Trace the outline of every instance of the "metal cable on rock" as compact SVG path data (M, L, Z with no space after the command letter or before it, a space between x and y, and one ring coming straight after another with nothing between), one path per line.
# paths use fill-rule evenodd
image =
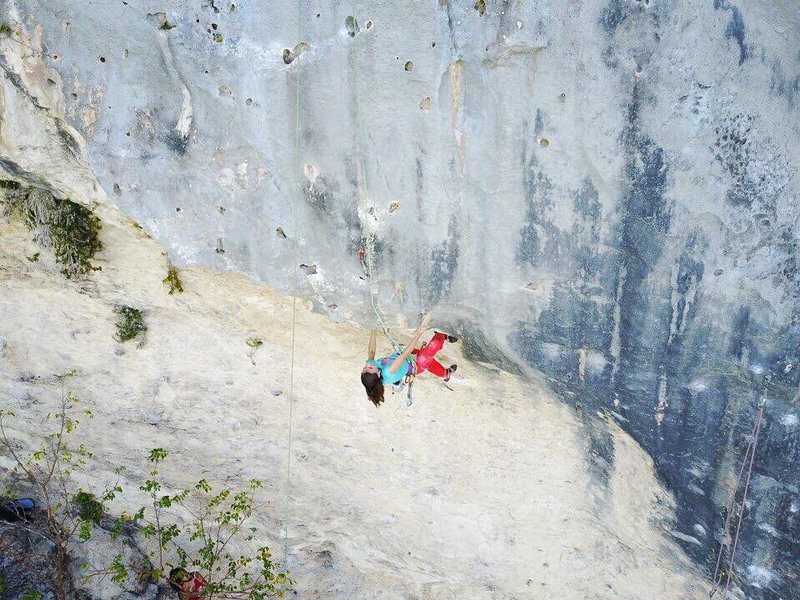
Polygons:
M754 459L764 411L765 401L761 401L754 425L750 441L747 446L737 480L727 509L727 513L722 535L727 534L731 522L736 495L741 485L742 477L747 466L747 475L739 512L736 530L733 539L733 544L728 564L725 588L723 598L727 598L733 571L733 566L739 538L751 478ZM713 597L721 585L723 575L720 571L724 547L728 545L721 541L713 577L714 585L708 597Z
M753 445L749 463L747 477L743 494L737 527L734 539L733 547L730 558L725 590L726 598L730 583L735 555L737 549L740 532L742 522L752 473L752 469L764 410L764 405L762 401L756 421Z

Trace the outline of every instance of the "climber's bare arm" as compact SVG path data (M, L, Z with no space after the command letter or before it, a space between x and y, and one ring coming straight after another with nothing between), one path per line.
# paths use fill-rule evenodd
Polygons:
M417 329L412 339L408 344L403 352L393 362L389 368L390 373L396 374L416 346L419 339L426 330L430 318L430 314L424 316L420 325Z
M376 348L376 330L372 330L370 336L368 347L368 360L375 360Z

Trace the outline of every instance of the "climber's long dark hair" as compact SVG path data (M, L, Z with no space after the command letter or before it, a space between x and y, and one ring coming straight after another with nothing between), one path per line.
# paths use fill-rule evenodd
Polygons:
M382 383L380 375L373 373L361 373L361 381L366 389L367 395L370 401L377 407L384 401L384 387Z

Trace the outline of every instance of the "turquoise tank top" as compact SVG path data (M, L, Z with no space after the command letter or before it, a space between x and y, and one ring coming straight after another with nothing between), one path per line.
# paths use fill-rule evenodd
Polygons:
M376 360L367 360L365 364L375 364L381 371L381 380L384 385L393 385L402 381L409 372L413 372L413 365L411 357L407 358L405 362L406 364L398 369L397 373L391 373L389 369L393 362L401 353L394 353L386 357L379 358Z

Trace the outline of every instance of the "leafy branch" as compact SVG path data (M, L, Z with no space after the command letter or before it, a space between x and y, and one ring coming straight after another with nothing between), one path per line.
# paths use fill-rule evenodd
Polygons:
M254 545L258 528L247 525L254 515L255 493L264 486L259 480L251 480L246 490L234 491L226 488L216 492L206 479L200 479L191 490L183 490L174 494L166 494L159 479L158 464L165 460L169 454L162 447L150 451L149 459L153 466L149 477L140 488L151 495L150 506L139 509L134 518L141 526L143 536L155 546L148 551L154 562L153 575L156 579L168 579L167 568L194 569L202 573L206 583L203 590L203 598L244 598L254 600L283 597L284 591L292 582L287 573L278 570L267 547ZM183 529L170 518L170 510L178 506L188 511L193 519ZM233 547L251 549L242 553L234 552ZM176 563L168 561L171 556Z

